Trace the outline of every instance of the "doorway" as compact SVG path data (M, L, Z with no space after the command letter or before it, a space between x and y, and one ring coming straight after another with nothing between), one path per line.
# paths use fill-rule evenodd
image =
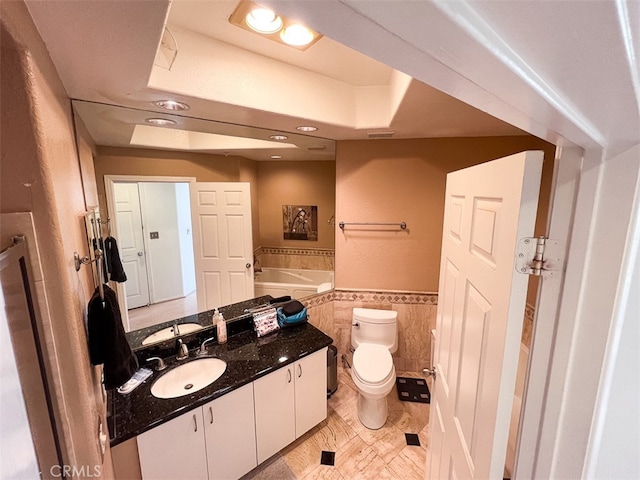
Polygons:
M113 186L117 226L119 234L121 257L128 281L124 284L128 310L186 297L195 291L195 277L189 191L189 185L185 182L115 182Z
M113 234L117 239L123 266L127 275L127 282L117 284L117 293L125 328L128 332L148 325L147 311L175 302L183 306L184 316L198 312L188 299L195 297L195 273L189 190L191 183L195 183L194 177L121 176L105 176L105 189L108 210L112 219ZM132 324L128 311L134 312L145 325Z

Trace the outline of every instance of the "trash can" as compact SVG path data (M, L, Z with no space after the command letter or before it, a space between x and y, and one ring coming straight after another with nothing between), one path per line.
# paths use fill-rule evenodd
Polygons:
M336 391L338 386L337 373L337 355L338 349L333 345L329 345L327 352L327 399Z

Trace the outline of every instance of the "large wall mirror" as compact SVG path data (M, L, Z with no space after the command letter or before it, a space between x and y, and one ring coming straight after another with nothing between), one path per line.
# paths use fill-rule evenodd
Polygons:
M116 285L122 304L126 305L125 324L128 330L137 330L209 309L266 294L300 298L333 288L335 229L335 141L293 133L218 122L113 105L73 100L79 135L84 135L95 147L93 163L102 218L110 222L103 232L116 238L128 281ZM211 300L206 308L198 294L197 257L204 249L211 255L242 256L243 281L240 273L227 282L228 292L214 292L224 298ZM243 200L244 218L234 209L232 227L223 232L196 219L194 200L204 195L231 196L236 202L241 187L247 187L247 197ZM314 206L316 237L312 241L286 238L283 234L283 206ZM223 189L212 193L194 193L202 184Z

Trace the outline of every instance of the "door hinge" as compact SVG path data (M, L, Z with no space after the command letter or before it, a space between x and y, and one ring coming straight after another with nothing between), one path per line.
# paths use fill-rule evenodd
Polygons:
M520 239L517 246L515 262L515 268L517 272L537 276L553 276L554 272L558 271L561 264L561 259L558 254L559 250L559 242L555 240L551 240L543 236L539 237L529 237Z

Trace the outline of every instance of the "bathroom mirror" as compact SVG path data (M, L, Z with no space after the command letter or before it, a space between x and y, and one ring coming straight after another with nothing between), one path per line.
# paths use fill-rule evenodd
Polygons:
M136 183L135 192L125 195L146 199L149 204L160 206L171 194L178 196L177 204L188 203L188 182L245 182L250 184L255 280L254 298L266 294L277 296L291 293L293 297L298 298L333 288L333 258L335 234L335 142L331 140L243 125L237 125L100 103L72 100L77 123L95 145L94 167L101 212L112 222L112 232L120 231L115 225L130 221L130 216L109 212L107 205L122 204L106 197L114 193L105 188L105 177L130 186ZM126 330L136 330L198 313L194 283L183 282L182 293L174 293L175 300L153 298L122 314ZM318 206L318 242L282 240L282 206L289 204L312 204ZM183 256L181 276L194 253L185 253L184 245L191 243L187 236L185 241L178 241L175 247L158 254L163 259ZM175 228L190 232L192 228L189 209L176 208L180 215ZM146 268L152 288L162 282L150 268ZM133 271L121 289L125 291L132 278L137 282L140 272ZM163 237L162 230L152 228L145 234ZM280 141L269 137L284 135L289 138ZM115 237L119 245L124 245L127 239ZM164 126L159 126L157 118L163 119ZM145 310L153 313L149 315L140 314ZM246 300L236 296L233 301ZM167 213L167 206L160 213ZM170 277L165 270L163 277Z

